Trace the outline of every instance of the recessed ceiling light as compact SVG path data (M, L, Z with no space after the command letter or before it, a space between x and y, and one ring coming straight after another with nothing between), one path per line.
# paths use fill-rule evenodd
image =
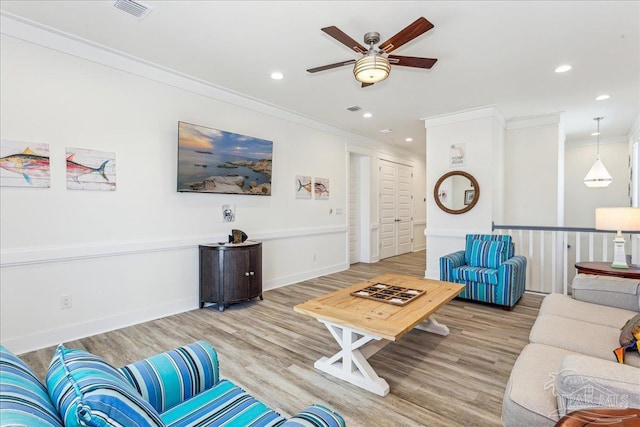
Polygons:
M597 136L600 135L600 132L594 132L589 135L593 136Z
M409 137L405 138L405 141L408 142L412 142L413 140L413 138Z
M597 101L605 100L610 98L610 95L606 94L603 94L598 96L594 99Z
M556 68L555 71L557 73L563 73L568 71L572 69L572 66L567 64L568 65L562 65Z
M372 113L368 112L367 112L363 114L363 117L366 118L370 118L374 115Z
M271 78L275 80L280 80L284 78L284 75L282 73L278 72L275 72L271 74Z

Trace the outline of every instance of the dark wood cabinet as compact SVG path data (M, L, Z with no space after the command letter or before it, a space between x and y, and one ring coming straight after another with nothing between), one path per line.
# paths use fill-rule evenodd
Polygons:
M200 308L204 307L205 303L216 303L222 312L227 304L245 301L258 297L262 298L262 242L250 241L239 244L214 244L200 245Z

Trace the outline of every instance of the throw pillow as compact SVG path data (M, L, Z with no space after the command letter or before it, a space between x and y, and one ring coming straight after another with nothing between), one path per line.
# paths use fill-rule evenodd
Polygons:
M71 349L66 349L63 345L59 345L50 364L46 377L47 388L50 398L58 410L66 426L90 426L94 427L119 426L135 427L164 425L157 411L136 392L119 371L102 359L86 351Z
M632 318L621 328L621 332L619 338L619 342L621 346L613 351L616 358L619 363L624 363L624 358L626 350L630 350L637 349L640 353L640 347L638 347L638 342L640 339L640 313Z
M500 241L474 240L468 248L465 254L467 265L474 267L493 268L498 268L506 259L507 247L505 243Z

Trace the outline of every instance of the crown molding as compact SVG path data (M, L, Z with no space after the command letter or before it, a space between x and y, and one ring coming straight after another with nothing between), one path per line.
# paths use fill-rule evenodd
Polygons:
M479 119L489 117L493 117L504 129L506 123L505 118L495 105L489 105L466 110L465 110L419 119L425 121L425 128L428 128Z

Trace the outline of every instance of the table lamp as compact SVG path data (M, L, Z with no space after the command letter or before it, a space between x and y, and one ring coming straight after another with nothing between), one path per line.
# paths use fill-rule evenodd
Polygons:
M621 231L631 232L629 231L640 231L640 208L624 207L615 207L611 208L596 208L595 213L595 230L617 231L614 241L614 258L611 267L616 268L629 268L626 262L625 245L625 240Z

